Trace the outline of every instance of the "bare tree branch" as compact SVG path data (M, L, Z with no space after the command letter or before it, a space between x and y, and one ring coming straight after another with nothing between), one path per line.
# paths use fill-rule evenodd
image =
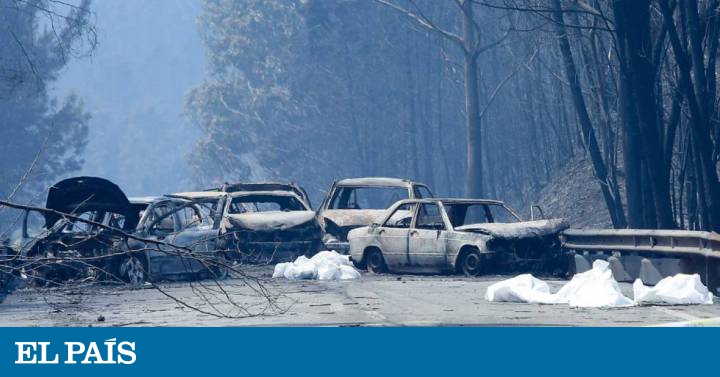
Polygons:
M373 0L376 2L392 9L414 20L419 24L429 30L434 32L447 39L455 43L462 48L465 49L465 47L462 38L456 34L443 29L437 26L421 12L414 12L403 8L387 0Z

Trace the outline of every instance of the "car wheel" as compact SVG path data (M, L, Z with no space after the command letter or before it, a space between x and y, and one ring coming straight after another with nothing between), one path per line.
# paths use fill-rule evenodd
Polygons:
M131 255L122 262L120 266L120 277L126 282L133 286L139 286L144 284L148 280L147 269L141 257L135 255Z
M482 258L480 253L476 250L472 250L465 253L462 257L460 261L460 271L466 276L478 276L482 271Z
M381 251L377 249L371 249L367 254L365 258L368 271L372 273L382 273L387 272L387 267L383 256Z

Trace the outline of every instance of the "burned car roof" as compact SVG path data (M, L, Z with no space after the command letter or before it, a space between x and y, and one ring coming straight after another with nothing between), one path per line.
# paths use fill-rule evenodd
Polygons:
M488 199L476 199L454 198L424 198L422 199L407 199L400 201L406 203L434 203L438 202L447 203L464 203L469 204L473 203L480 204L490 204L505 205L503 201Z
M154 202L163 198L163 196L145 196L143 197L130 197L128 198L130 203L133 204L150 204Z
M382 177L364 177L362 178L355 178L343 179L336 182L337 185L346 186L377 186L384 187L382 186L395 187L407 187L414 182L405 179Z
M225 195L232 197L251 196L257 195L280 196L285 196L302 197L293 191L277 190L272 191L236 191L232 192L212 191L190 192L174 193L176 194L167 195L167 197L171 198L192 199L190 200L212 198L219 198Z
M77 214L89 211L99 211L116 213L124 216L126 220L124 227L129 230L135 227L139 219L137 214L124 192L115 184L106 179L95 177L75 177L61 181L50 187L45 207L62 213ZM44 214L46 222L46 227L50 228L62 217L57 214L48 212Z
M293 182L265 181L259 182L240 182L231 184L227 183L218 188L212 188L204 191L213 192L226 192L230 193L235 192L257 192L280 191L286 191L295 193L306 202L309 207L312 207L308 194L301 186Z
M300 187L294 183L290 183L271 181L266 182L242 182L230 184L228 183L221 187L204 190L209 192L220 191L228 192L241 191L274 191L278 190L285 191L294 191Z
M424 199L407 199L399 201L392 206L391 210L387 212L383 220L386 220L391 214L392 209L396 208L408 203L441 203L447 206L454 205L496 205L505 208L518 221L509 223L507 222L473 223L459 226L453 226L454 230L459 231L466 231L473 232L478 231L495 237L510 238L519 238L531 236L538 236L555 233L561 230L568 228L569 224L563 219L546 219L530 221L524 221L509 207L503 201L488 199L441 198L426 198Z
M219 198L227 194L219 191L198 191L196 192L185 192L175 193L167 196L171 198L181 198L194 200L199 199L215 198Z

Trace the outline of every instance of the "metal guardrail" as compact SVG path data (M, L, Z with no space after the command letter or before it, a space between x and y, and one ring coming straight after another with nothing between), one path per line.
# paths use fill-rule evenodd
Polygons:
M561 234L563 248L576 250L611 251L626 251L644 253L664 253L681 255L686 254L716 258L720 258L720 234L708 232L675 230L615 229L568 229Z
M624 269L630 272L624 275L634 279L642 276L643 263L647 266L654 266L661 267L663 260L670 259L678 261L676 270L685 273L698 273L704 282L712 291L717 292L720 287L720 234L711 232L676 230L615 229L567 229L560 236L562 247L567 250L571 250L591 258L601 254L605 256L616 256L621 265L625 265ZM669 275L669 272L663 273L662 268L656 268L662 277Z

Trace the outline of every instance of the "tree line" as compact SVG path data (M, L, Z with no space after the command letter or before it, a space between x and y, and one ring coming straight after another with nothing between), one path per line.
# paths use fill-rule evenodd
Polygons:
M590 162L613 227L720 229L718 162L720 154L716 75L718 35L718 1L712 0L493 0L241 1L206 0L200 25L211 60L211 76L188 95L187 110L206 134L191 159L200 180L209 181L237 177L290 178L304 183L317 194L335 177L372 174L405 176L427 182L444 195L495 196L515 203L527 203L544 185L562 175L566 161L583 157Z
M71 94L64 98L57 98L51 91L52 84L59 76L64 67L74 58L88 55L94 48L96 41L89 1L85 0L72 4L58 1L40 0L0 0L0 149L4 156L0 161L0 197L10 200L16 199L31 200L36 196L32 193L44 190L47 184L58 177L81 168L83 160L82 155L87 139L90 114L84 110L81 97Z
M406 177L426 182L441 195L500 198L523 208L534 201L542 188L561 181L569 161L584 161L592 167L595 185L600 191L613 227L720 230L720 181L718 176L720 153L717 82L718 0L260 0L204 0L198 28L206 45L210 67L206 80L189 91L185 106L188 117L204 132L188 159L199 187L235 180L276 179L300 181L317 201L333 179L351 176L382 175ZM93 51L95 38L89 1L73 4L44 0L2 0L2 24L7 26L0 34L0 134L8 158L3 159L1 196L12 199L21 181L40 186L81 166L89 118L77 96L57 100L47 89L70 59Z

